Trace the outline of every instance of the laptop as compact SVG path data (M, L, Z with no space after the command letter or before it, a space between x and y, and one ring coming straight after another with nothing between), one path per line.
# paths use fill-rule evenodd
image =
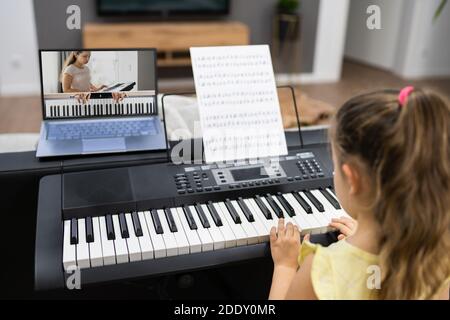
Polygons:
M155 49L72 49L70 50L40 50L39 53L43 118L36 156L40 158L47 157L155 150L166 150L166 140L162 122L158 114L156 64L157 54Z

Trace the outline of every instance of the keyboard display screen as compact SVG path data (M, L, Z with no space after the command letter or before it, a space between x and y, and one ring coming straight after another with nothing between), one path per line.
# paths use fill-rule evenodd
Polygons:
M269 176L266 172L263 167L256 167L252 168L238 169L230 170L230 171L235 181L251 180L268 178Z

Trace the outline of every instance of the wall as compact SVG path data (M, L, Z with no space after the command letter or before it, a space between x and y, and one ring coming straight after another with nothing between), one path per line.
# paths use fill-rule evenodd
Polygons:
M96 11L96 1L88 0L34 0L39 47L46 48L81 47L82 37L80 30L68 30L66 27L66 8L72 4L80 5L82 24L89 22L112 22L129 21L130 18L124 17L98 17ZM240 21L248 25L251 31L251 43L257 44L270 43L272 31L272 19L275 5L278 0L231 0L230 14L223 19L228 20ZM312 72L315 46L315 36L317 25L318 11L320 0L301 0L302 21L301 38L303 41L301 52L302 64L298 72ZM132 21L145 21L145 18L134 17Z
M15 1L2 1L2 7L0 11L0 39L1 43L0 58L0 95L25 95L38 93L40 89L39 84L39 69L34 17L33 12L33 0L17 0Z
M394 1L388 0L351 0L348 27L348 33L345 51L346 56L393 72L404 78L418 78L450 76L450 39L448 33L450 29L450 2L446 6L438 20L433 23L433 15L441 0L407 0L398 0ZM381 7L382 30L368 30L366 26L367 15L366 10L370 4L376 4Z

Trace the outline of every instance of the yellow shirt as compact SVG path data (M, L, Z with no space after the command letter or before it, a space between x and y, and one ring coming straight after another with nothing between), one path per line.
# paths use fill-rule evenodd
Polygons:
M342 240L325 247L318 244L313 244L308 241L303 242L298 260L300 266L304 259L310 253L315 253L312 263L311 270L311 276L313 288L318 299L375 299L381 282L381 273L378 264L378 256L365 251L350 244L345 240Z

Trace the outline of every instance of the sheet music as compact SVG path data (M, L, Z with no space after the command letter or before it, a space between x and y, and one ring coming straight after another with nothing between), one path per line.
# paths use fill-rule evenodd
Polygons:
M247 46L199 47L190 49L196 91L197 95L206 162L217 162L241 159L251 159L283 155L287 155L287 149L269 47L265 45Z

